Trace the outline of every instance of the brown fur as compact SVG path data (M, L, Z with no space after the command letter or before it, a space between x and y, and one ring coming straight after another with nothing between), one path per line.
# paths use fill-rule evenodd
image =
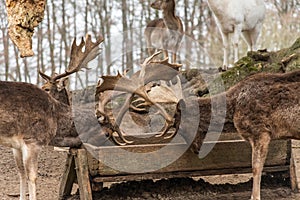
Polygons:
M66 137L77 137L77 132L70 132L72 129L73 123L71 110L69 105L56 100L44 91L34 85L26 83L14 82L4 82L0 81L0 102L1 100L0 109L1 114L0 121L0 135L6 137L11 137L15 135L21 136L25 142L36 142L40 145L47 145L54 139ZM61 145L52 142L52 145L59 146L69 146L69 144ZM70 145L77 146L77 138L75 143Z
M30 200L36 200L36 192L37 162L38 154L41 146L49 144L59 146L77 146L81 144L81 142L73 126L72 114L70 106L57 100L43 90L31 84L18 82L6 82L0 81L0 114L0 144L12 148L18 169L19 169L20 183L20 200L26 200L26 195L27 181L28 179L28 187L30 196Z
M300 70L283 74L272 74L262 73L253 75L240 82L225 93L211 97L217 99L221 95L225 95L226 99L226 115L224 129L223 131L232 131L235 127L238 132L245 140L249 141L252 147L252 163L254 179L252 197L255 200L260 200L260 186L261 174L267 153L270 140L275 139L300 139ZM194 140L191 149L196 153L198 153L205 137L210 123L211 115L211 98L198 98L199 108L200 115L195 117L200 117L198 131L196 138L192 139L190 135L182 135L188 141ZM191 117L183 121L189 125L196 119ZM184 129L188 128L183 125L180 132L185 133Z

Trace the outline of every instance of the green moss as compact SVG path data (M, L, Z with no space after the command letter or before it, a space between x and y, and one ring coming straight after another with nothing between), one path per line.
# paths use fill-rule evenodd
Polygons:
M290 48L291 51L296 51L294 50L300 49L300 37L299 37Z
M243 57L235 63L233 67L217 76L212 80L208 84L210 95L220 92L220 88L224 88L226 90L245 78L256 73L264 72L273 73L281 73L290 71L300 69L300 38L298 38L292 45L291 47L287 48L274 52L260 51L256 51L248 52L247 56ZM189 75L197 74L194 72ZM191 76L188 76L191 80Z

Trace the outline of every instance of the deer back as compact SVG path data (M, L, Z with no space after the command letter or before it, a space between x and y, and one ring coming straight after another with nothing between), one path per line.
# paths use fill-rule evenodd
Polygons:
M241 91L238 97L234 117L234 121L235 125L244 138L259 136L263 132L268 132L273 139L284 138L289 138L300 139L300 71L298 71L282 74L259 74L250 78L243 82Z
M64 110L64 115L70 114L66 108L44 91L34 85L26 83L14 82L0 82L0 102L1 100L0 109L1 114L0 121L0 133L1 137L8 137L8 138L16 136L24 138L25 141L33 139L44 145L49 143L51 139L56 135L59 127L58 121L62 118L59 114L58 110Z

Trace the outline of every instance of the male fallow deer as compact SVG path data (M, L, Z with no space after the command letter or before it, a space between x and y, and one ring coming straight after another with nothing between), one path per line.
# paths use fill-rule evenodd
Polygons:
M257 39L262 27L263 21L265 17L265 5L263 0L249 0L245 1L235 0L207 0L209 7L214 14L215 20L221 34L223 42L223 51L224 53L222 70L227 70L229 63L229 57L230 47L229 38L229 34L233 34L232 38L232 42L234 46L234 62L238 61L238 44L241 33L243 37L248 46L248 51L254 50Z
M219 117L221 122L224 117L225 122L223 131L229 130L234 130L234 126L240 135L251 144L252 150L253 189L252 194L252 200L260 200L260 189L261 177L264 164L268 151L268 147L271 140L276 139L300 139L300 70L283 74L272 74L262 73L253 75L245 79L224 93L208 98L198 98L199 109L199 113L183 119L181 130L179 131L188 143L192 142L191 150L198 154L211 122L212 108L212 99L216 102L224 100L222 97L226 98L226 116L221 112L214 117ZM198 132L195 138L191 135L186 134L190 124L197 123L197 116L199 123ZM187 108L191 105L186 104Z
M157 52L145 60L141 67L142 69L134 74L129 78L120 74L116 76L102 76L97 86L96 93L96 115L101 126L101 133L106 135L119 145L125 145L130 143L133 141L128 141L124 136L122 131L120 128L124 115L131 108L136 111L141 107L150 106L154 106L158 110L160 115L165 119L165 125L157 136L158 137L165 135L171 127L175 127L177 123L173 116L171 116L161 104L167 103L176 105L182 97L182 95L174 93L177 91L182 92L180 80L177 80L177 84L168 86L166 85L156 86L150 83L154 81L169 81L173 78L178 75L179 64L170 64L167 59L159 61L153 61L154 57L161 53ZM106 105L117 96L127 94L125 102L117 113L115 117L113 115ZM142 103L134 106L133 104L135 95L143 99ZM119 137L120 142L115 138L113 133L117 133ZM165 138L172 137L176 134L176 130L172 135L167 136Z
M28 182L29 200L36 200L36 183L38 163L38 154L42 146L47 145L76 147L82 144L75 129L72 114L70 103L65 89L58 89L57 84L59 80L87 67L88 62L95 58L99 53L99 44L103 41L103 37L99 37L96 42L92 42L90 35L77 46L75 39L72 45L70 63L65 73L50 77L40 72L40 75L48 81L45 90L39 88L32 84L17 82L10 82L0 81L0 114L0 144L12 148L17 167L19 171L20 181L20 200L25 200L27 184Z
M163 50L165 59L168 57L168 51L170 51L172 55L171 60L172 63L176 63L176 54L180 45L183 35L183 27L182 22L179 17L175 15L175 0L157 0L151 4L152 8L163 11L163 18L153 20L148 23L144 33L148 50L149 56L153 55L155 49L159 49Z

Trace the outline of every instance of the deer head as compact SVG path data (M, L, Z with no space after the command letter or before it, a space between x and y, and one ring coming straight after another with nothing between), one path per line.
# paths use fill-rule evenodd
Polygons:
M166 10L168 7L168 9L172 9L174 12L175 8L175 1L173 0L157 0L155 1L151 4L152 9L153 8L159 10Z
M152 82L161 80L168 81L178 75L178 68L182 65L178 64L172 64L168 63L167 59L160 61L152 61L154 57L158 55L160 52L151 56L145 60L141 67L142 69L134 74L129 78L118 73L116 76L102 76L97 86L96 93L96 99L97 103L96 108L96 115L101 126L107 135L116 143L120 145L131 143L131 141L126 140L120 127L120 125L125 114L130 108L137 109L132 103L134 95L144 99L144 105L152 105L158 109L159 114L163 116L166 122L165 126L161 131L163 136L174 124L173 117L169 115L167 111L160 105L161 99L170 103L178 103L180 99L168 98L176 96L162 93L150 96L152 88ZM106 105L116 97L124 93L126 94L125 101L119 112L115 118L111 117L111 111L107 111ZM122 142L118 142L113 133L117 133ZM169 86L161 86L167 88ZM173 91L169 87L169 91ZM180 85L180 80L178 82Z
M97 38L96 42L91 42L91 35L86 35L86 38L81 38L81 41L79 45L76 44L76 37L72 43L71 50L70 61L68 65L67 69L64 73L60 74L56 74L49 76L40 71L39 72L40 76L47 82L41 87L46 91L55 98L68 104L69 104L69 100L65 98L68 94L65 88L68 78L72 74L84 69L88 69L87 64L97 56L100 54L99 44L103 42L103 37L101 36Z
M82 38L78 46L75 38L72 44L71 49L70 61L67 68L65 72L60 74L56 74L49 76L44 73L40 71L39 72L42 78L46 80L46 83L41 87L46 91L61 104L60 108L66 110L63 112L59 112L59 124L60 130L52 141L51 145L62 146L70 146L65 143L66 139L66 135L69 137L74 137L78 136L77 131L76 133L74 122L73 122L71 109L68 90L66 88L66 81L70 75L84 69L88 69L87 64L97 56L99 56L100 50L99 44L103 42L103 37L101 36L98 37L95 42L91 42L91 36L87 34L86 39ZM66 127L67 124L71 124L71 127Z

